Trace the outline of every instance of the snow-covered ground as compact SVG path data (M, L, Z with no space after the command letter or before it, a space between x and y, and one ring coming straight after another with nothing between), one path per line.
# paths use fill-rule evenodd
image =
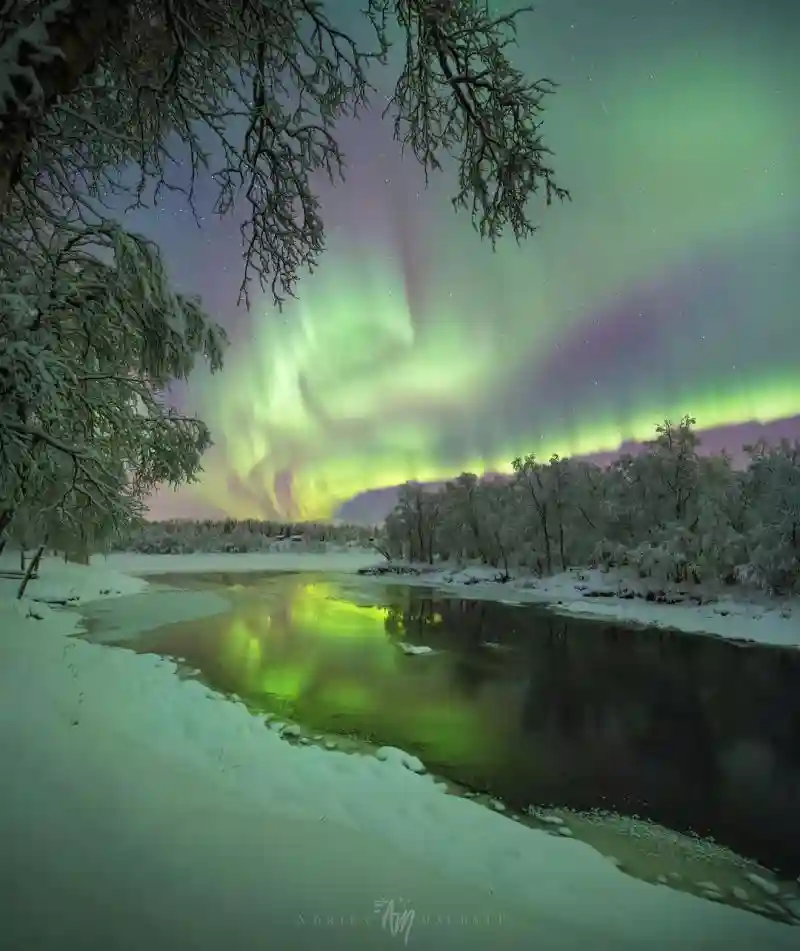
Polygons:
M406 770L400 756L362 756L292 745L237 703L222 699L198 682L180 680L169 661L71 639L80 618L68 609L12 600L15 582L1 580L0 585L0 897L3 946L13 948L137 951L142 948L251 949L257 943L284 948L374 949L403 943L425 949L517 948L566 949L795 949L798 930L747 912L625 876L589 845L522 826L472 802L444 794L431 777ZM144 581L117 572L121 560L109 559L107 567L78 568L47 558L29 594L52 601L133 595L144 590Z

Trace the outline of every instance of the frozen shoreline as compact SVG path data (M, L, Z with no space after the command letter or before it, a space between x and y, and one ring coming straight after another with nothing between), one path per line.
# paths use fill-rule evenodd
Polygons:
M432 569L428 566L399 566L403 569L419 570L420 574L395 573L370 576L386 584L405 584L438 588L452 596L514 604L541 604L561 614L639 626L643 625L782 647L800 647L800 598L778 599L741 591L725 594L703 590L697 586L681 589L650 586L626 573L614 570L574 569L543 579L534 579L529 576L513 577L505 582L493 580L501 575L498 570L479 567ZM673 604L646 599L649 591L651 597L667 596L675 599Z
M429 776L408 771L398 757L379 759L290 745L239 704L224 700L198 682L177 679L174 664L160 658L110 649L67 637L80 623L73 611L9 600L14 584L0 581L0 753L6 766L0 790L0 828L4 935L11 946L135 949L143 946L248 949L260 934L291 950L317 945L361 949L396 946L397 938L376 924L375 901L406 899L418 916L410 944L426 949L539 948L563 951L588 947L620 951L769 947L778 951L796 947L797 932L788 925L624 875L588 845L516 824L470 801L445 795ZM145 593L146 582L107 568L68 566L48 558L30 594L56 601L70 592L83 601Z
M502 584L493 580L500 572L478 566L459 568L399 565L401 574L358 575L365 583L398 584L439 588L450 596L519 604L542 604L561 614L703 634L773 646L800 647L800 598L779 599L740 590L721 593L695 588L685 588L683 603L662 603L647 600L645 582L618 571L603 572L597 569L574 569L543 580L521 575ZM374 567L386 567L386 561L373 550L352 548L322 553L291 552L236 554L147 555L128 553L94 557L92 565L133 576L196 572L302 571L351 574ZM690 599L701 597L704 603L698 604Z

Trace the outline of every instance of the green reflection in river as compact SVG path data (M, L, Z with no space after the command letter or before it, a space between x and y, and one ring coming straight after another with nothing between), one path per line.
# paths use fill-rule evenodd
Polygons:
M797 844L800 840L800 656L796 651L760 648L662 630L637 630L557 615L532 608L448 598L432 591L299 574L260 576L211 575L161 579L176 600L200 590L228 593L231 610L213 617L171 625L124 640L117 633L124 624L112 612L131 610L125 598L97 602L92 640L181 659L215 689L240 695L251 708L295 720L312 733L347 733L417 753L433 772L493 794L519 809L528 803L559 804L578 810L607 809L648 818L670 828L707 835L794 878L800 871ZM403 640L435 649L431 656L407 656L396 645Z
M170 626L144 635L129 645L135 649L177 657L198 670L213 687L240 695L253 708L291 717L311 730L351 733L404 748L441 763L468 758L488 762L499 752L493 718L476 697L466 697L453 674L454 659L448 650L430 656L407 656L396 646L406 635L402 604L364 605L347 599L336 583L298 575L271 579L261 587L236 592L230 614Z

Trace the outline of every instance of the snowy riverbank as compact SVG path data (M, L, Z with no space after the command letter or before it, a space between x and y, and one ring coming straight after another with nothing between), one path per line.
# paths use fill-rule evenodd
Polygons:
M541 580L522 575L501 582L499 570L477 566L465 568L443 568L420 565L399 565L391 571L384 565L368 576L387 584L406 584L439 588L453 596L515 604L543 604L560 613L638 625L646 625L777 646L800 647L800 598L778 599L739 589L731 593L711 592L698 586L654 586L619 570L574 569Z
M383 899L415 912L408 944L422 948L455 948L630 949L796 947L797 931L788 925L624 875L588 845L521 826L470 801L445 795L430 777L409 772L401 762L290 745L240 705L222 699L201 684L176 678L172 662L68 639L80 618L63 608L10 600L13 583L2 581L0 589L0 753L6 766L0 792L3 928L8 947L135 949L143 947L245 948L262 939L289 949L390 947L403 940L382 926L374 904ZM144 582L108 568L82 568L47 559L31 593L54 601L78 593L81 600L143 593Z
M560 613L638 625L646 625L776 646L800 647L800 598L772 598L742 589L715 593L695 586L662 590L618 570L574 569L542 580L522 575L503 583L494 580L500 572L475 565L464 569L422 565L398 565L398 572L388 572L385 560L372 549L343 547L323 553L283 552L274 553L155 555L125 553L94 557L92 563L103 570L132 576L199 572L304 571L348 574L375 569L381 573L361 575L364 580L377 580L381 583L436 587L455 597L522 604L543 604ZM666 595L672 603L656 600Z

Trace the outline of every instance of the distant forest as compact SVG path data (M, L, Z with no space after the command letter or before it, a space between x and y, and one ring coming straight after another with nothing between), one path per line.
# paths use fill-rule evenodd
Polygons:
M575 566L631 567L641 576L676 582L750 583L776 594L797 591L800 574L800 442L744 446L749 462L745 469L735 469L728 455L700 455L695 418L686 415L677 425L667 420L656 427L655 438L636 455L624 454L607 466L555 456L542 463L531 454L514 460L512 479L482 479L466 472L440 489L406 484L377 541L386 558L434 563L439 561L480 562L503 570L526 569L543 576Z

